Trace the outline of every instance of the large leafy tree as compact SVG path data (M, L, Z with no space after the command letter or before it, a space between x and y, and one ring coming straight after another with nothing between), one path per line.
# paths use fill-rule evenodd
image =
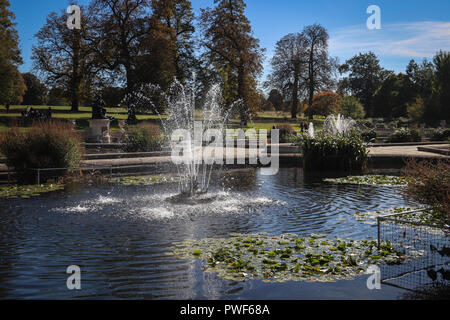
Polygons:
M166 29L171 41L175 47L175 51L172 57L174 65L176 69L176 78L183 83L186 78L190 77L190 73L194 71L196 66L196 60L194 56L194 51L195 47L193 37L195 31L194 22L195 17L192 8L191 2L188 0L153 0L151 4L153 13L153 18L161 22L167 29Z
M151 14L150 5L148 0L93 0L89 7L89 20L91 21L93 33L89 40L90 46L95 52L95 59L97 63L104 70L108 70L113 71L122 76L122 80L126 94L131 94L133 90L140 86L139 79L139 66L142 61L142 53L145 52L144 43L144 38L147 36L150 29L150 20ZM135 120L136 118L134 109L129 107L129 120Z
M376 55L372 52L367 53L360 53L347 61L339 67L339 71L343 74L348 73L348 76L342 79L339 86L342 91L345 91L358 98L364 106L367 117L372 115L372 101L374 93L388 76L393 73L382 68Z
M434 72L435 72L433 63L425 59L419 65L415 60L411 60L408 65L406 69L406 74L410 80L416 94L422 98L426 98L430 96L432 92L433 84Z
M41 83L41 81L34 74L30 73L23 73L22 76L25 82L27 88L24 95L22 104L27 105L42 105L46 104L48 100L47 95L47 89L45 85Z
M254 99L256 95L256 82L255 78L261 73L262 69L263 51L260 47L259 40L253 37L252 31L250 23L245 14L245 4L243 0L215 0L213 8L202 9L200 20L200 24L202 29L203 39L202 44L206 50L205 57L209 65L215 67L219 72L226 73L226 76L222 78L228 88L227 92L236 92L236 99L241 100L239 114L240 112L241 123L245 125L249 118L249 112L253 112L257 107Z
M166 10L170 11L170 8L162 7L154 8L154 13L149 22L149 29L147 33L143 38L141 44L141 51L137 57L138 64L136 70L135 86L133 90L139 89L144 84L152 83L158 85L162 90L166 91L176 75L177 68L176 63L177 48L175 38L175 30L162 21L159 12ZM161 4L165 4L163 1Z
M282 94L276 89L272 89L269 94L269 96L267 100L271 103L276 111L283 111L284 107L284 100Z
M86 15L85 7L82 11L81 29L74 29L72 30L67 27L67 15L64 9L59 12L51 12L47 17L45 24L35 36L37 40L37 44L33 48L33 54L32 58L35 70L39 72L49 87L57 87L64 88L68 97L70 97L72 111L77 112L82 98L83 92L96 76L99 70L93 54L92 48L88 44L88 40L91 36L91 26L89 20Z
M301 33L287 35L277 42L274 56L271 61L272 73L270 74L266 83L266 87L273 87L277 89L276 92L283 91L284 96L291 100L291 114L292 118L296 118L298 110L299 97L301 96L305 86L302 77L308 67L305 63L307 60L306 53L306 41ZM274 101L273 103L276 110L280 109L281 105L280 103ZM272 99L276 98L273 94Z
M394 74L389 76L376 91L373 97L373 116L378 117L393 118L407 116L407 106L415 99L415 93L411 82L408 76L401 74L397 75Z
M433 90L432 99L436 105L436 109L437 113L434 113L434 118L438 118L448 120L450 120L450 52L444 51L440 51L434 56L433 61L436 70L433 83Z
M9 10L10 4L8 0L0 0L0 104L6 104L19 103L22 101L22 97L26 88L22 77L17 67L22 63L19 46L19 41L18 34L15 28L14 18L14 14Z

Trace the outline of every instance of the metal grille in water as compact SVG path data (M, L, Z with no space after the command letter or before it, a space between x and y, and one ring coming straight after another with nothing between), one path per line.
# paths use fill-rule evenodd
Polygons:
M414 221L420 221L419 217L424 211L420 210L378 217L378 241L385 240L390 241L392 245L416 257L399 265L386 265L381 267L381 275L382 283L418 292L424 291L431 286L441 285L450 286L449 276L450 272L450 229L447 227L442 227Z

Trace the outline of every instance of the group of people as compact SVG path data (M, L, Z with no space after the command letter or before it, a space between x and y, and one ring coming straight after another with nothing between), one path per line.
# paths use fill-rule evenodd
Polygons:
M26 119L50 119L52 116L52 110L50 106L46 111L42 111L35 109L34 109L31 107L26 107L28 108L24 111L22 111L22 117Z

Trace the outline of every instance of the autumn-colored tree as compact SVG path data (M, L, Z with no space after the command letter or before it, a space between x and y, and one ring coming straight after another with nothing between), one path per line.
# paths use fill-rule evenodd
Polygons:
M225 80L236 82L237 99L241 100L239 111L242 125L245 125L249 118L249 112L254 112L256 108L252 96L256 89L256 84L255 77L261 73L262 69L263 50L260 47L259 40L253 37L250 23L246 16L244 11L246 6L244 0L215 0L213 8L202 9L200 18L200 22L203 38L202 44L206 48L206 52L204 56L210 65L214 66L220 72L227 72L228 74ZM227 83L230 86L234 83Z
M166 57L166 59L173 59L172 63L175 66L177 79L182 82L187 78L191 76L191 72L195 69L196 61L194 55L194 47L193 35L195 31L194 22L195 17L192 8L191 2L188 0L152 0L151 4L153 13L152 18L158 21L166 27L166 31L175 49L172 57Z
M337 94L333 92L328 91L324 91L319 93L314 96L312 105L305 110L305 114L311 117L314 115L318 115L327 116L331 114L338 114L342 112L341 105L341 97Z
M142 50L137 58L138 64L136 67L135 86L134 91L143 84L149 83L159 85L162 90L166 91L176 75L177 70L176 61L177 50L175 38L175 30L161 21L158 15L153 15L150 19L150 23L148 33L142 39L141 46ZM158 10L163 10L163 8L158 8Z
M0 104L11 104L20 103L26 88L22 77L17 67L23 62L20 54L18 34L15 28L16 23L13 22L15 18L14 14L9 10L10 4L8 0L0 0Z

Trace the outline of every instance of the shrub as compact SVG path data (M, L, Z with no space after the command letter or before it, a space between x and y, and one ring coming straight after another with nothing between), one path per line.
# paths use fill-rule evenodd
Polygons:
M412 160L408 162L404 172L408 180L408 184L405 190L406 194L417 201L430 206L434 209L436 222L450 224L450 160L443 160L435 162L431 161L423 161L419 162Z
M389 136L387 141L390 142L418 142L422 140L421 133L416 129L406 128L402 128L397 130Z
M318 93L314 96L312 105L305 112L306 115L312 117L310 116L316 115L327 116L331 114L338 114L342 112L341 105L341 98L339 94L328 91Z
M148 152L161 150L161 147L163 143L163 138L161 135L159 126L152 124L140 124L142 125L132 126L127 129L127 135L124 142L124 146L123 150L126 152Z
M282 142L283 143L292 141L292 137L296 135L296 132L290 124L281 124L276 127L279 131L279 136L280 142Z
M414 101L406 105L408 115L411 119L415 120L419 120L423 118L426 109L424 101L421 97L417 97Z
M69 124L62 122L49 121L51 122L35 122L28 131L22 132L17 127L5 132L0 138L0 151L6 158L6 164L15 170L21 183L34 181L37 174L29 169L58 168L73 168L79 166L83 156L83 150L81 146L81 137L73 130ZM61 176L65 174L67 170L58 170L57 176ZM41 174L42 181L46 179L46 176Z
M362 105L356 97L351 96L347 96L343 98L342 97L341 104L342 113L345 117L349 117L353 119L361 119L365 117L365 113L363 105Z
M447 141L450 137L450 129L445 129L439 128L434 131L431 138L432 141Z
M370 130L365 130L361 132L361 136L365 143L366 142L373 142L377 137L377 132L373 129L368 129Z
M356 131L351 131L343 134L331 135L320 132L314 139L305 135L300 144L303 148L304 162L304 170L364 170L368 157L368 152L360 135Z

